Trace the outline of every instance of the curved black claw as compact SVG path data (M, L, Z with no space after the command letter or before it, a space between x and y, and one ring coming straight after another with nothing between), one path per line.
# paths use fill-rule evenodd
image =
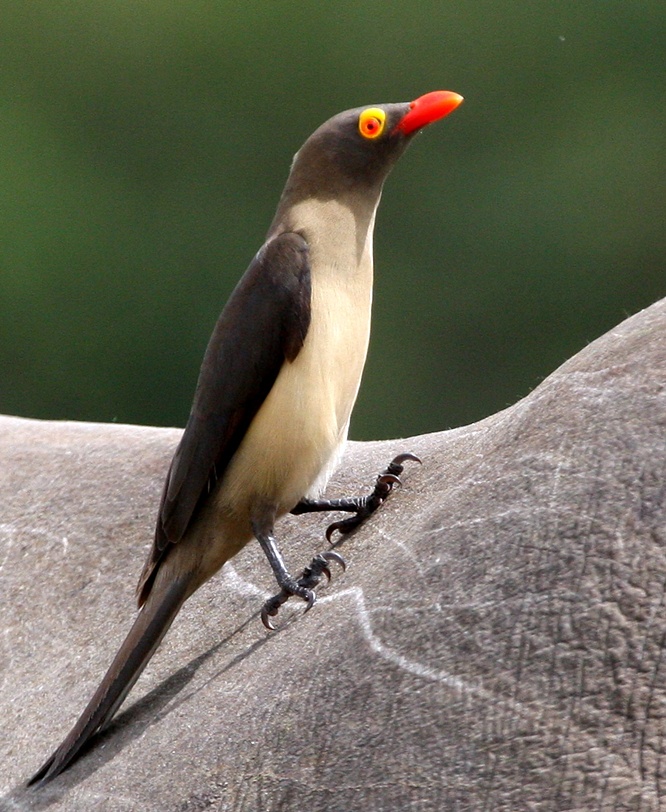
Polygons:
M404 470L403 462L410 461L421 463L421 459L411 452L405 452L396 456L387 467L377 478L374 489L369 495L358 500L358 506L353 516L331 523L326 531L326 537L330 544L332 536L337 530L341 535L346 535L362 524L386 499L395 487L399 487L402 483L399 476Z
M405 469L403 463L406 461L412 461L422 465L422 460L416 455L410 452L405 452L396 456L391 462L387 468L386 472L398 475Z
M304 613L310 610L316 601L316 593L310 589L296 590L292 591L283 588L280 592L268 599L264 604L261 611L261 619L264 626L271 631L276 629L270 618L277 616L280 607L293 595L300 597L306 602L306 607ZM299 586L296 582L294 586Z
M319 558L324 559L324 563L320 564L319 567L321 571L321 574L325 575L327 579L327 584L331 579L331 572L327 562L329 561L333 561L339 565L344 572L346 569L346 560L340 555L333 551L326 551L318 555L313 561ZM304 571L304 577L306 577L312 565Z
M332 536L337 530L342 535L346 535L361 524L363 520L358 513L351 517L331 523L328 527L325 534L327 541L332 545Z
M271 610L271 609L268 605L268 600L262 608L261 613L261 617L262 623L268 630L273 631L277 628L272 623L271 617L277 614L278 609Z
M330 582L331 574L328 563L332 561L338 564L344 572L347 564L341 555L333 551L326 551L313 558L310 564L306 567L298 581L287 581L282 587L280 592L268 599L264 604L261 611L261 619L264 626L270 630L276 630L271 619L277 615L281 606L288 601L291 596L301 597L307 603L304 613L309 611L316 602L316 594L314 589L324 574Z
M333 561L338 564L341 568L343 572L346 571L347 566L346 561L343 556L338 553L334 551L326 551L322 553L321 552L320 556L328 561Z
M377 479L377 484L385 487L383 489L388 493L395 486L401 486L402 484L401 480L397 475L390 473L382 473Z
M306 595L300 595L306 602L306 606L304 612L304 614L310 610L314 605L316 601L316 593L312 590L307 590Z

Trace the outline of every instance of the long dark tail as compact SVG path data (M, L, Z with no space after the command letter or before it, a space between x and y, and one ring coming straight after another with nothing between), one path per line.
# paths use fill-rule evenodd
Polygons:
M28 786L45 784L62 772L75 760L81 749L90 738L108 724L147 664L171 625L182 605L191 592L188 588L188 579L183 577L174 579L164 590L154 589L151 593L98 688L73 728L62 743L28 782Z

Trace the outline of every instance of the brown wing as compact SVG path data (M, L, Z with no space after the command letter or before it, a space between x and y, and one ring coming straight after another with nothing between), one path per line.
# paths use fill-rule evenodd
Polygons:
M310 324L310 269L307 242L297 233L284 233L267 242L255 257L230 297L217 322L205 353L188 422L167 474L158 515L154 544L141 576L137 590L139 606L144 603L152 585L156 570L166 550L183 537L198 510L208 497L239 445L250 423L272 387L283 363L294 359L302 346Z

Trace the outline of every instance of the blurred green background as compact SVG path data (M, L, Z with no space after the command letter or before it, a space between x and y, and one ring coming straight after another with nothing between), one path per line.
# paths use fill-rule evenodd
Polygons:
M344 2L165 0L0 1L0 412L37 417L184 425L206 341L225 299L265 236L294 152L315 127L339 110L374 102L408 100L435 88L453 89L466 97L464 106L420 136L387 182L375 236L376 286L372 346L350 436L358 439L409 435L474 421L518 400L570 355L629 315L665 295L666 9L662 0L479 0L473 2L348 0Z

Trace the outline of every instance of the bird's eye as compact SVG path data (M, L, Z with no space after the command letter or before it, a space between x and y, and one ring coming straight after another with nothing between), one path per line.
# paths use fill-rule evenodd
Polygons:
M374 139L381 135L384 129L386 118L385 112L379 108L369 108L360 113L358 125L360 134L365 138L370 139Z

